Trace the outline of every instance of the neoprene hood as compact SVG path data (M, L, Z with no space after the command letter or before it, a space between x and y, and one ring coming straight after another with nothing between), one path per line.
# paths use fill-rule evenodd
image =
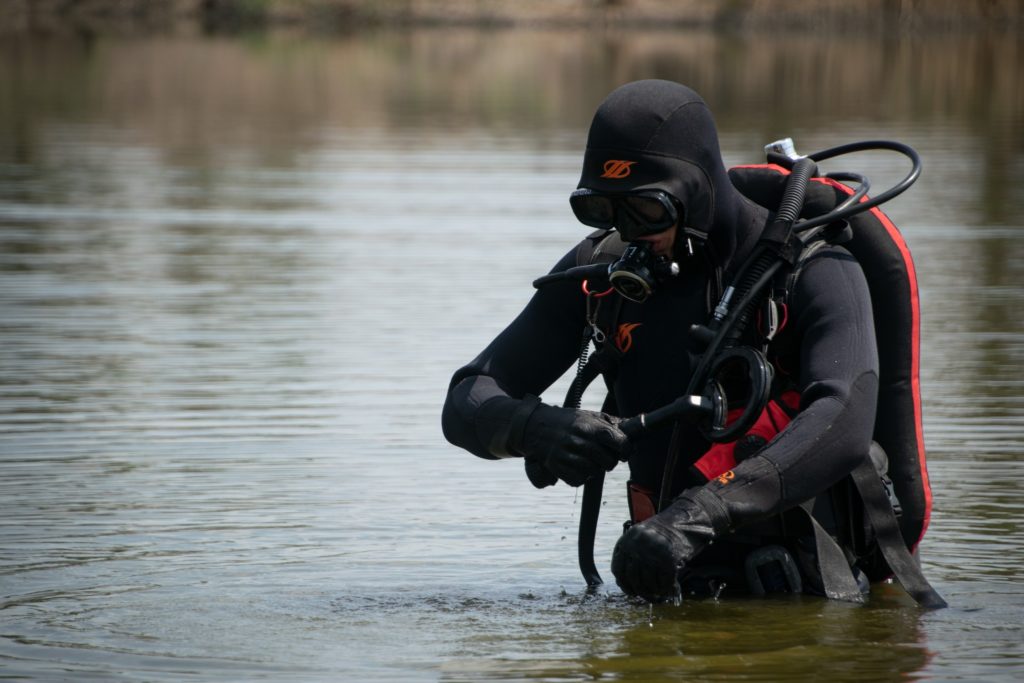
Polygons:
M597 109L590 128L579 187L605 192L628 192L647 189L662 190L676 199L684 207L686 231L701 239L706 239L715 223L722 218L720 214L734 198L729 195L733 189L722 162L716 128L711 112L702 98L690 88L677 83L661 80L643 80L626 84L613 91Z

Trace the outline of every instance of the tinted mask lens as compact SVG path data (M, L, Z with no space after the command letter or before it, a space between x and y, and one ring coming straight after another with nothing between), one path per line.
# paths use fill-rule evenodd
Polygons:
M625 241L633 241L641 237L661 232L671 227L679 218L679 213L671 199L665 193L658 192L650 194L628 195L621 198L618 208L616 226Z
M663 192L651 195L627 195L620 200L629 211L642 220L654 226L659 226L663 229L670 227L677 217L670 199Z
M570 204L573 211L578 220L585 225L601 229L611 229L615 224L615 207L614 200L609 196L593 193L587 190L578 190L570 195Z

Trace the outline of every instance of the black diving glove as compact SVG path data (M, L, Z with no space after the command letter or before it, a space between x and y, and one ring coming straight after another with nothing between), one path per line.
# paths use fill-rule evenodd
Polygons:
M536 488L554 485L560 478L573 486L579 486L596 473L610 470L629 453L630 446L627 436L618 428L619 418L596 412L556 407L544 404L536 396L526 395L521 400L505 396L490 398L478 407L473 418L478 437L489 455L496 458L524 457L527 477Z
M678 575L704 548L709 542L729 528L729 519L725 508L716 495L703 488L688 490L674 500L665 510L629 528L619 539L614 549L611 567L620 588L627 594L640 596L650 601L672 600L679 595Z
M678 576L712 540L750 523L782 511L782 480L776 465L762 456L752 456L733 469L710 481L704 486L686 490L663 511L627 530L620 538L613 553L612 570L621 589L628 594L641 596L650 600L673 599L678 593Z
M532 458L524 458L525 468L526 475L533 486L540 489L556 484L558 479L543 463L536 459Z
M610 470L629 453L629 439L618 427L619 418L596 412L557 407L539 403L529 416L515 450L526 458L526 470L531 482L539 488L554 483L554 479L560 479L571 486L580 486L596 473Z

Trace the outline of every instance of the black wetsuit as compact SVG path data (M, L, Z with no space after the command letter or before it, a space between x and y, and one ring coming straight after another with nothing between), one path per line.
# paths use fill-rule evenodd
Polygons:
M696 360L686 335L691 325L707 323L709 282L720 276L726 283L755 243L769 213L740 195L729 181L721 161L713 122L702 99L684 87L652 80L606 100L592 124L581 186L602 190L619 189L614 180L600 178L603 159L637 159L634 187L658 187L679 198L686 210L686 234L702 243L695 258L680 256L681 276L664 284L644 304L625 302L616 322L632 324L630 349L624 354L612 389L619 414L626 417L664 405L684 393ZM863 459L869 448L876 406L878 364L869 292L860 267L844 249L829 247L809 260L788 300L788 323L797 362L791 370L801 396L799 413L777 438L734 468L742 484L724 494L718 481L705 482L691 469L678 467L673 493L702 483L725 499L734 525L755 521L812 498L848 474ZM515 406L527 394L540 395L576 361L585 320L585 297L578 283L562 282L540 289L519 316L471 362L457 371L452 379L442 417L447 440L483 458L496 457L489 446L494 435L507 427ZM665 426L640 439L629 462L631 479L655 491L659 489L672 429ZM690 463L709 446L695 428L683 426L680 463ZM577 263L574 248L552 270L562 270Z

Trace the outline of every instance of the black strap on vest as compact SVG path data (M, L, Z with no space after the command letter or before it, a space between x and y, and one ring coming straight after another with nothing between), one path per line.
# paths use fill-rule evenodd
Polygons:
M591 476L586 482L583 488L578 536L578 562L580 570L590 590L595 589L604 583L597 569L594 558L594 547L596 535L596 529L600 511L605 473L601 471Z
M864 603L865 599L853 574L845 554L833 538L820 524L806 507L798 506L793 512L803 527L808 529L813 534L819 570L825 595L831 599L848 602Z
M869 458L865 458L850 474L861 498L870 524L875 534L877 544L886 562L901 585L916 602L925 608L934 609L948 607L946 601L937 593L924 576L918 562L908 550L883 482Z
M924 576L917 561L908 550L899 527L898 521L884 483L870 457L865 457L850 475L861 498L868 521L875 535L875 541L894 576L910 596L921 606L930 609L946 608L947 603L934 589ZM811 513L811 505L803 505L786 514L795 518L800 527L813 533L819 569L826 596L832 599L861 603L865 601L845 555L835 540L819 523Z

